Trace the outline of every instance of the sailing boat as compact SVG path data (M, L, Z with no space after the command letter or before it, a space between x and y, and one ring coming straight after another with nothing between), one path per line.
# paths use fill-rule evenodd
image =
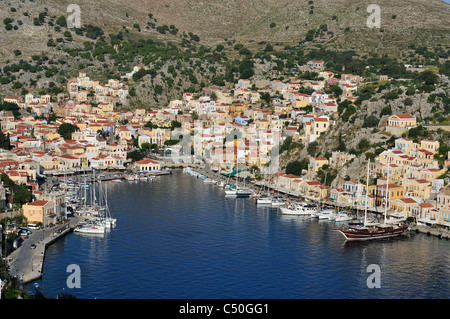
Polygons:
M367 212L368 192L368 188L369 170L370 158L368 163L367 172L366 198L365 209L364 226L360 227L350 227L347 229L342 229L338 231L348 240L351 241L359 241L375 239L380 238L385 238L397 236L401 234L408 229L408 224L404 223L394 224L386 224L386 218L389 195L389 157L388 160L388 166L387 179L386 190L385 203L384 224L369 224L367 221Z
M101 217L102 221L106 228L110 228L114 226L115 226L117 220L116 218L112 218L111 215L107 199L107 187L105 183L104 188L104 194L105 192L104 199L104 206L103 210L104 212L102 216Z
M272 203L272 201L270 197L269 196L269 188L267 185L267 195L263 195L262 197L256 199L256 204L259 205L271 205ZM264 180L263 191L264 193L265 183L266 185L266 180Z
M228 177L228 181L226 186L225 187L225 194L230 196L234 196L236 195L237 187L237 181L236 183L236 187L234 187L229 184L229 180L231 176L232 172L231 172Z
M320 202L321 202L319 211L314 214L313 217L317 218L320 220L330 220L330 218L333 218L335 211L333 207L331 206L326 206L328 205L323 206L323 201L324 199L321 193L320 198ZM325 178L324 183L326 186L326 182L327 174L325 174Z
M244 180L244 187L242 188L237 188L236 192L236 196L239 197L251 197L249 196L253 193L249 189L245 187L245 177Z
M100 221L94 218L86 222L81 222L75 227L74 232L78 233L93 234L104 234L105 232L105 225ZM83 214L88 214L92 213L92 210L88 210L87 204L86 191L86 187L84 190L85 193L84 210ZM95 206L95 200L96 199L91 199L91 205L92 205L91 209L96 207ZM95 193L95 180L93 186L93 190ZM95 195L92 193L90 194L95 198ZM94 171L94 177L95 175L95 169Z

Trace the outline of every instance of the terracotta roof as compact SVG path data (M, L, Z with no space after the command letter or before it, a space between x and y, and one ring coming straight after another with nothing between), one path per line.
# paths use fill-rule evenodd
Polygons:
M137 161L136 164L151 164L149 163L156 164L160 164L159 162L149 159L142 159L144 160Z
M401 198L400 200L404 202L405 203L410 204L417 203L414 199L410 198Z
M45 206L48 202L49 201L42 200L38 200L33 202L28 203L28 205L39 206Z

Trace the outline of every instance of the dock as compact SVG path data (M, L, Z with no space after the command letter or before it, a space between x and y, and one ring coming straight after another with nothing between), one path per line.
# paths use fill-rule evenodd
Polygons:
M78 221L78 217L71 217L66 223L37 231L35 231L14 251L7 257L13 259L8 263L10 267L10 274L18 279L23 283L28 283L41 278L45 256L45 252L48 246L69 233L72 232ZM31 244L35 244L37 248L31 249L30 247Z
M429 226L421 225L415 225L410 228L410 231L415 231L416 233L420 233L425 234L429 236L435 236L439 238L440 239L450 239L450 234L449 230L440 228L434 228Z

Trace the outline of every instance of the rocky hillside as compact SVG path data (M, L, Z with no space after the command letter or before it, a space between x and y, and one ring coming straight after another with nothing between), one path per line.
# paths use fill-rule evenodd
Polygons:
M450 6L441 0L421 0L377 1L380 8L380 28L369 29L366 22L371 13L366 10L374 1L364 0L347 1L341 0L304 0L300 1L282 0L208 0L167 0L153 1L135 0L131 1L107 0L92 1L81 0L76 3L80 9L81 25L90 24L102 28L106 35L124 30L165 40L180 41L183 33L191 33L198 36L202 44L209 46L233 40L244 44L263 41L293 44L304 41L309 31L316 30L321 26L326 26L326 30L316 39L318 43L325 44L337 49L351 49L364 51L375 50L397 50L405 47L412 42L421 45L448 44L450 26L447 22ZM50 35L55 34L55 29L47 23L52 17L69 16L72 12L67 13L67 7L74 2L70 0L42 0L38 1L25 0L21 1L5 1L0 16L2 20L9 18L13 20L10 31L2 27L0 33L2 44L0 48L2 58L12 58L12 52L19 48L23 53L34 54L47 51L46 43ZM179 31L175 34L158 32L157 26L173 26ZM48 13L42 24L35 24L34 20L44 12Z
M309 161L310 156L325 157L331 156L331 152L337 150L348 152L357 155L350 163L338 171L331 169L324 170L332 180L331 186L342 185L343 181L350 179L354 180L365 179L365 172L364 168L369 158L373 161L375 157L383 151L393 147L395 139L404 136L419 142L423 139L439 140L442 145L450 145L450 132L437 128L441 125L450 125L450 118L448 114L450 110L450 102L448 89L450 82L447 76L441 76L439 84L432 91L426 92L419 90L409 82L395 81L390 85L390 89L378 89L370 99L361 102L350 116L344 116L348 108L341 112L341 117L335 121L328 131L315 142L302 144L282 154L281 165L285 167L294 160L300 161L305 160ZM432 126L422 126L415 131L401 135L393 135L387 132L384 126L390 114L412 114L418 119L419 123L428 123ZM391 92L397 92L397 95L391 95ZM447 157L446 153L439 161Z

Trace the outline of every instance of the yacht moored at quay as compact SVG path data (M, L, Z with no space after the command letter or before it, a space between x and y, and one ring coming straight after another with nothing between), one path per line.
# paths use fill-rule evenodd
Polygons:
M408 229L408 225L401 225L393 223L389 224L382 224L373 222L368 228L367 215L363 221L358 216L352 217L353 213L332 206L319 203L310 202L291 199L289 195L280 196L267 192L260 192L239 186L238 182L232 184L229 180L220 182L224 185L223 189L226 196L238 198L241 197L255 197L255 201L256 205L265 206L270 206L278 209L281 214L286 215L311 217L320 221L330 221L340 225L347 225L347 228L340 226L336 228L348 241L357 240L363 240L396 236ZM205 180L208 180L208 184L217 185L219 182L208 176L203 173L195 172L192 168L188 167L183 170L186 174Z

